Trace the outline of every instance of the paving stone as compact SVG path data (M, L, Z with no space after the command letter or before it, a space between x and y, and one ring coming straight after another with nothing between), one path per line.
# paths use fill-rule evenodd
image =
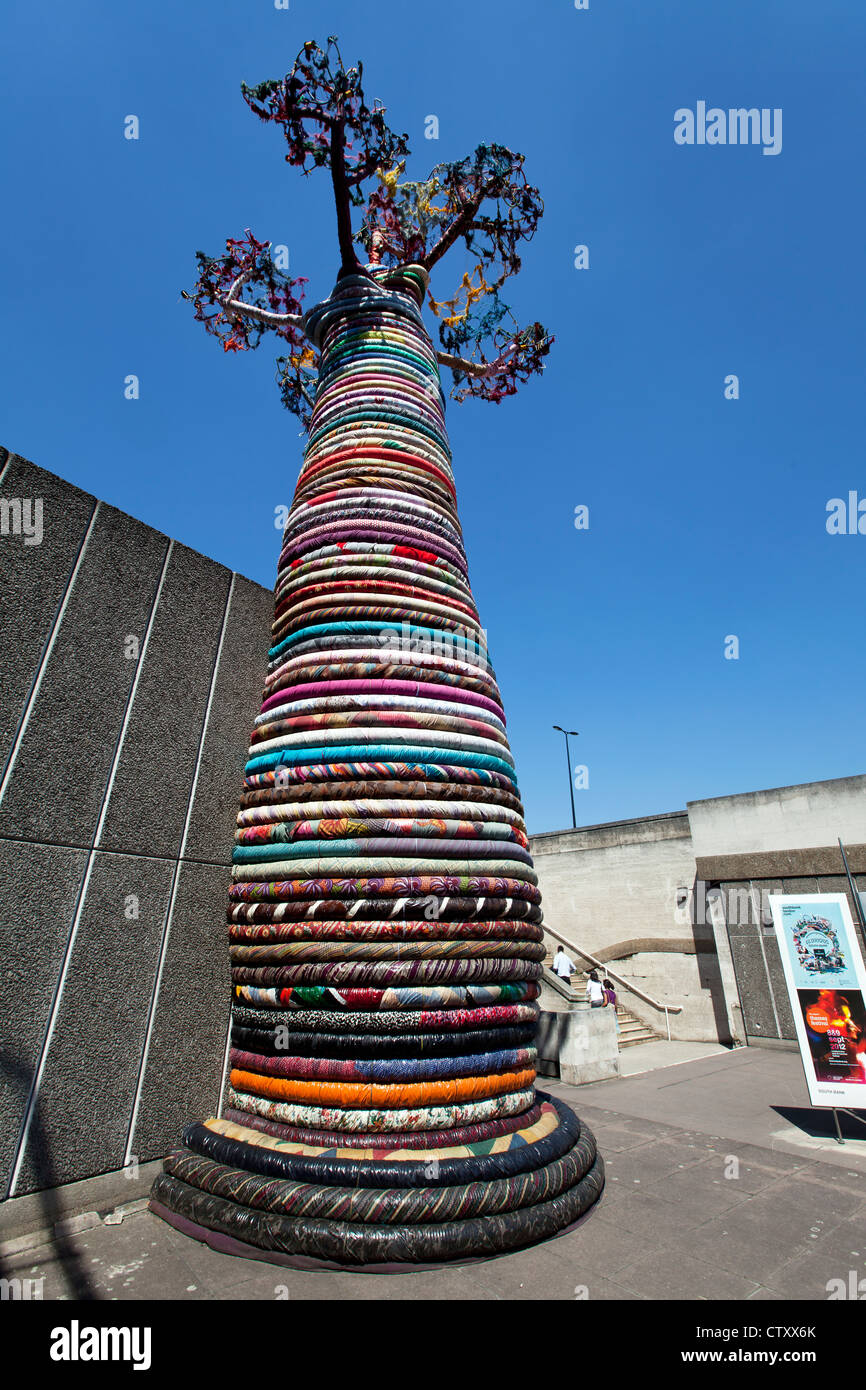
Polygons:
M719 1269L715 1263L695 1259L678 1248L674 1250L657 1250L642 1260L616 1271L616 1283L644 1295L651 1290L652 1298L658 1300L699 1300L746 1299L759 1287L758 1282L745 1275Z
M592 1288L600 1283L602 1276L589 1269L582 1256L582 1229L578 1230L529 1250L517 1252L477 1266L472 1271L472 1286L480 1286L504 1299L515 1300L575 1301L585 1287L593 1298Z
M574 1298L579 1307L584 1301L590 1303L602 1301L645 1301L651 1296L647 1294L637 1294L602 1276L593 1275L591 1282L587 1282L587 1296L586 1300Z
M769 1230L749 1220L749 1203L688 1232L682 1246L693 1258L706 1263L715 1263L719 1269L744 1276L759 1284L771 1286L773 1276L788 1260L806 1253L805 1248L785 1230Z
M58 1300L68 1298L74 1290L74 1281L67 1275L55 1245L47 1244L4 1258L2 1262L2 1275L7 1278L32 1279L43 1280L42 1291L42 1301Z
M761 1171L773 1173L777 1175L792 1174L811 1168L815 1164L812 1155L800 1157L769 1148L763 1148L750 1143L731 1140L727 1145L714 1144L714 1151L721 1152L723 1146L725 1153L738 1158L741 1165L748 1165Z
M649 1137L636 1134L631 1131L614 1127L596 1129L590 1126L594 1133L600 1150L605 1156L615 1153L637 1151L651 1146L654 1141Z
M828 1258L853 1266L866 1257L866 1221L857 1215L854 1219L840 1222L834 1226L822 1227L815 1232L810 1231L809 1250L814 1252L816 1256Z
M712 1165L705 1163L672 1173L663 1179L655 1179L647 1184L647 1190L660 1195L667 1201L676 1203L680 1213L680 1219L699 1224L729 1211L740 1208L751 1199L752 1194L738 1187L736 1183L717 1176L718 1170Z
M326 1301L335 1302L371 1301L378 1302L411 1301L416 1302L465 1300L498 1301L498 1295L485 1287L471 1284L475 1273L468 1267L443 1267L439 1269L377 1274L360 1272L318 1270L300 1271L261 1263L259 1276L218 1291L213 1297L268 1302Z
M500 1294L485 1283L480 1271L483 1266L477 1265L401 1274L386 1275L341 1273L338 1277L340 1293L336 1295L344 1300L371 1301L416 1301L420 1302L441 1301L499 1301ZM531 1292L526 1297L536 1297Z
M772 1230L788 1231L792 1239L807 1243L810 1232L818 1225L829 1229L843 1221L853 1220L862 1230L865 1219L862 1197L839 1186L831 1181L817 1182L797 1178L751 1196L748 1203L749 1220Z
M707 1165L708 1159L706 1151L685 1150L665 1142L650 1144L646 1146L605 1157L606 1172L617 1176L621 1182L631 1183L637 1180L648 1185L666 1180L671 1174L680 1171L680 1164L685 1168Z
M729 1183L743 1193L752 1195L765 1191L770 1191L788 1180L788 1175L773 1169L759 1168L740 1160L738 1155L731 1150L713 1152L708 1157L708 1165L716 1175L720 1175L720 1180ZM731 1161L734 1157L738 1160L736 1169L731 1170ZM736 1172L736 1176L725 1177L726 1170Z
M773 1292L786 1299L828 1301L830 1295L829 1282L842 1279L847 1293L853 1282L864 1281L862 1293L866 1297L866 1259L857 1260L832 1257L814 1250L809 1250L780 1267L766 1283ZM856 1281L851 1280L852 1270Z
M364 1296L358 1287L343 1281L343 1276L338 1271L300 1271L260 1262L258 1275L229 1284L218 1285L212 1295L214 1299L250 1301L281 1304L303 1301L350 1301ZM382 1292L381 1285L378 1297L390 1297L390 1291ZM346 1281L350 1281L364 1276L346 1276ZM259 1262L245 1261L246 1265Z
M649 1240L624 1229L616 1219L615 1214L608 1217L604 1212L600 1212L580 1230L574 1233L575 1262L581 1270L614 1277L619 1269L632 1264L659 1246L658 1240ZM662 1244L667 1244L663 1233L661 1237Z
M95 1297L102 1301L125 1300L208 1300L212 1292L193 1277L184 1259L165 1244L152 1245L147 1238L148 1228L143 1215L131 1218L120 1226L99 1228L80 1241L79 1252L94 1288Z
M678 1206L650 1191L636 1193L633 1188L627 1195L619 1198L608 1214L610 1219L616 1221L621 1227L637 1236L651 1240L660 1236L665 1237L670 1230L681 1232L701 1223L688 1219L685 1223L681 1220Z

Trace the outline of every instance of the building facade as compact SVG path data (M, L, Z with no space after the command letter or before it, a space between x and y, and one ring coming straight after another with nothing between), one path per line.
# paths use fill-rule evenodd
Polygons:
M672 1037L795 1046L795 1033L768 903L770 893L846 893L860 941L859 907L850 890L839 843L843 843L857 892L866 889L866 776L858 776L690 802L684 811L531 837L531 850L542 888L546 922L658 1002L682 1009L670 1017ZM658 1030L665 1026L664 1011L627 992L622 999L634 1013Z

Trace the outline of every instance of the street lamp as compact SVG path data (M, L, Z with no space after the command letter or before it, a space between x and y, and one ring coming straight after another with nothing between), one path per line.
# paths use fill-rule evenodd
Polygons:
M564 729L560 726L554 725L553 728L558 731L563 733L565 737L568 771L571 805L573 828L576 829L576 822L573 791L572 771L571 764L569 744L569 735L577 737L579 732L573 730L569 731Z

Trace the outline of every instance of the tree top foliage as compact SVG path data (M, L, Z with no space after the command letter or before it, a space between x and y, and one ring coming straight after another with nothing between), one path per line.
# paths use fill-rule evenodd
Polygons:
M521 329L499 294L505 281L521 269L520 247L534 235L544 208L540 194L525 178L524 157L499 144L483 144L462 160L439 163L423 181L404 180L409 138L390 129L382 102L367 100L363 88L363 64L345 67L336 38L330 36L324 49L312 41L305 43L287 76L241 88L244 100L259 119L280 127L288 148L285 160L307 176L318 168L329 170L334 194L342 275L367 274L375 267L397 268L413 264L430 271L455 244L462 243L472 263L450 299L428 301L439 320L440 361L453 371L455 400L476 396L497 402L516 391L518 384L541 370L552 340L539 322ZM290 346L287 356L278 359L278 378L284 403L307 424L314 397L316 353L303 334L301 306L306 279L292 279L274 263L269 242L260 242L248 231L243 239L227 239L225 255L213 258L198 251L199 278L191 295L197 319L231 351L255 349L265 332L274 332ZM357 231L352 226L352 208L363 209ZM368 264L362 266L355 246L364 247Z

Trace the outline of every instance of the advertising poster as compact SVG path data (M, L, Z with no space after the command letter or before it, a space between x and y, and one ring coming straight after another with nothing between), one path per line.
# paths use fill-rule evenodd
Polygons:
M800 1050L812 1105L866 1110L866 970L845 894L781 895L768 896L794 1016Z

